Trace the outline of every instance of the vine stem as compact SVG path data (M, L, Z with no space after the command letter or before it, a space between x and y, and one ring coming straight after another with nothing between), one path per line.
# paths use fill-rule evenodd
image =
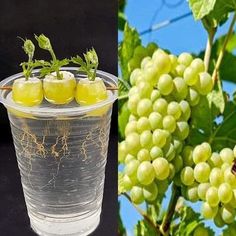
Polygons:
M233 32L234 25L236 21L236 12L235 12L229 28L225 39L222 47L220 53L216 62L215 68L213 72L212 76L214 83L217 79L217 74L221 64L225 51L227 44Z
M118 100L127 99L128 98L128 94L124 94L126 95L122 95L118 97Z
M168 207L167 211L164 217L161 225L160 226L160 230L163 235L168 235L168 231L169 231L172 218L175 212L176 205L180 195L180 191L179 187L178 187L174 184L173 183L172 189L172 193L170 201Z
M205 70L208 71L209 67L211 54L213 43L214 37L216 32L216 28L212 28L208 30L208 37L205 53L204 58Z
M152 221L146 213L146 212L141 209L135 204L131 201L130 196L126 193L122 193L123 196L126 197L126 198L134 207L137 211L144 219L148 224L156 230L158 236L161 233L159 229L159 225Z
M0 87L0 90L12 90L12 87L10 86L3 86L5 87Z

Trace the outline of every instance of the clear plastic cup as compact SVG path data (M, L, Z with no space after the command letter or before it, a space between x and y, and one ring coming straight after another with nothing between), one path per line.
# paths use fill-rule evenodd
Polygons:
M67 105L53 105L46 102L37 107L25 107L15 104L12 100L10 91L0 91L0 100L7 109L20 173L28 213L33 230L40 235L56 236L59 235L87 235L94 231L99 224L103 194L106 161L107 155L112 105L117 97L117 92L113 91L109 91L108 99L94 105L86 106L80 106L74 101ZM116 77L108 73L98 71L96 75L102 78L107 86L116 86ZM0 83L0 86L11 86L15 79L22 77L20 73L7 78ZM77 78L84 76L76 72L77 68L69 67L62 69L72 72ZM36 70L32 73L36 76L40 73Z

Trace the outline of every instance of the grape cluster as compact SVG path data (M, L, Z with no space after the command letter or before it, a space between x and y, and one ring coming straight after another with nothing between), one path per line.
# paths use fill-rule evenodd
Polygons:
M225 148L219 152L212 152L211 147L209 143L205 142L193 148L187 145L183 150L182 156L186 165L181 171L180 176L181 183L185 186L181 188L184 197L193 202L200 200L203 201L202 208L202 214L205 219L214 219L214 223L219 227L222 227L226 224L230 224L234 221L236 214L236 177L232 168L234 164L234 160L236 157L236 145L233 150L229 148Z
M183 167L183 161L181 155L185 140L188 136L189 132L189 126L188 122L191 115L191 108L199 103L200 97L206 95L212 90L213 84L211 76L205 72L204 62L200 59L193 59L191 55L187 53L182 53L177 57L158 48L151 57L146 57L142 60L140 68L137 68L131 73L130 80L132 87L129 92L128 107L130 114L129 121L125 129L125 140L119 144L119 161L124 164L124 173L123 182L126 190L130 192L131 200L138 205L144 201L153 202L159 197L163 196L170 182Z

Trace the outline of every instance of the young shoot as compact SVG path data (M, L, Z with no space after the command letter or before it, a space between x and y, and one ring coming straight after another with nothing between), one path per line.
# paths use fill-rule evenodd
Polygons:
M43 34L39 35L40 36L35 35L35 37L37 41L40 48L45 50L49 52L52 58L52 60L48 62L44 61L40 61L42 66L41 70L40 71L41 77L53 73L51 72L56 72L56 76L59 80L63 79L63 75L60 73L60 69L61 67L69 64L69 60L67 59L58 60L55 54L49 38L47 37Z
M23 40L25 39L19 38L24 42L23 47L22 47L25 52L26 53L28 57L28 61L27 62L23 62L20 64L22 68L24 76L27 81L30 77L32 73L32 71L35 67L36 66L33 62L34 53L35 51L35 47L32 41L28 39Z
M84 58L84 59L77 55L76 57L72 57L71 60L74 63L79 65L79 69L78 70L79 72L83 72L86 74L87 74L89 80L94 81L96 77L96 74L99 63L97 54L94 48L91 49L87 51L87 52L83 54Z

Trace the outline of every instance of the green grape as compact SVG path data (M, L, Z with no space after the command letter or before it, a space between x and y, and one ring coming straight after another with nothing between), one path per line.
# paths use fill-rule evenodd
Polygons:
M176 154L178 154L182 151L183 147L183 142L179 139L175 137L172 137L172 142L176 152Z
M177 57L175 55L171 54L169 56L171 63L171 72L174 72L175 69L178 64L177 59Z
M152 104L151 100L147 99L148 98L144 98L142 99L138 102L137 109L137 114L140 116L148 116L152 111Z
M192 68L199 73L202 72L206 71L205 70L205 66L204 63L201 59L197 58L193 60L190 65L191 67Z
M160 76L157 87L158 87L159 90L162 95L169 95L173 90L174 85L173 82L172 77L168 74L164 74Z
M161 115L157 112L153 112L149 115L148 119L152 130L158 129L162 128L162 122L163 120Z
M139 133L141 133L146 130L151 130L151 126L148 118L146 117L141 117L141 119L140 117L136 123L136 128Z
M220 156L223 162L225 162L229 164L233 164L232 163L234 159L234 156L233 151L229 148L225 148L220 151Z
M194 162L193 161L193 148L190 146L185 146L183 149L182 155L183 159L184 166L193 166Z
M182 77L186 68L186 66L182 64L178 65L177 65L175 69L177 75Z
M164 117L163 120L163 127L166 131L167 130L172 133L175 131L176 127L176 123L175 119L172 115L168 115Z
M199 183L203 183L208 181L211 169L210 168L209 164L208 164L204 162L201 162L197 164L196 165L194 168L194 177Z
M188 102L184 100L182 100L179 104L181 111L181 119L185 121L188 121L191 115L191 109Z
M128 93L129 97L130 97L135 94L138 94L139 92L138 87L137 86L133 86L132 89L131 87ZM140 96L140 95L139 94L139 96Z
M208 159L209 164L213 167L220 167L222 166L222 162L221 158L219 154L215 152L213 152L209 160Z
M224 180L223 171L219 168L216 167L212 169L209 177L209 180L212 186L218 187Z
M235 209L227 206L223 206L221 210L221 216L223 220L226 224L230 224L233 223L234 220L236 215Z
M235 158L236 156L236 145L235 145L233 150L234 156Z
M189 134L189 126L187 122L185 121L178 121L176 124L176 129L174 133L175 137L176 136L181 140L183 140L187 138Z
M138 167L139 167L140 163L138 160L132 160L128 162L125 166L124 173L130 177L136 176Z
M142 72L140 68L137 68L133 70L130 75L130 82L133 87L136 83L136 81L137 77L142 75Z
M176 173L178 173L183 167L183 160L181 156L180 155L176 155L172 161L172 162L175 167Z
M123 178L123 184L126 191L130 191L133 186L133 183L131 179L128 175L124 175Z
M141 162L146 161L150 161L151 159L151 158L150 154L148 150L143 148L142 150L141 148L137 154L137 159Z
M127 124L125 128L125 136L127 136L129 134L137 131L137 121L131 121L128 123Z
M179 104L177 102L173 101L169 103L167 109L167 114L173 116L176 120L180 118L181 114L181 108Z
M220 199L219 201L218 193L218 189L216 187L212 186L207 190L206 195L206 200L210 206L214 207L218 206Z
M228 228L225 228L223 231L223 232L222 236L231 236L236 235L236 227L235 223L231 223L233 224L228 225Z
M128 154L127 154L125 158L125 164L129 163L131 160L135 160L136 159L134 155Z
M146 66L143 71L144 79L145 81L149 83L153 86L156 85L159 75L158 69L153 63L152 67L150 64L148 67Z
M205 229L203 225L199 225L194 231L193 236L209 236L208 230L206 228Z
M173 180L174 184L179 187L183 187L182 180L181 182L180 172L176 174Z
M195 69L191 67L187 67L184 72L183 79L184 77L184 80L188 86L192 86L196 84L198 80L198 73Z
M200 163L198 162L203 162L207 161L210 157L212 153L211 152L211 148L209 144L207 143L203 143L200 145L198 145L194 148L193 153L193 160L195 164Z
M151 148L150 153L151 159L154 160L159 157L163 157L163 153L162 149L156 146L155 146Z
M156 183L152 182L154 183L152 183L149 185L143 187L143 193L145 200L149 201L150 202L154 201L157 197L158 193L158 189Z
M200 183L198 186L198 195L201 200L206 200L206 194L207 190L211 187L211 184L209 183Z
M146 83L145 78L145 74L143 73L139 75L138 75L135 81L135 84L136 86L140 83L145 81ZM132 88L131 86L131 88L130 91Z
M156 101L157 99L161 97L161 96L160 92L156 89L154 89L151 94L150 98L152 102Z
M173 83L174 84L173 95L176 99L180 101L181 100L185 99L187 97L188 93L188 89L187 85L183 79L184 78L179 77L175 77L177 78L174 78Z
M128 134L125 141L126 143L126 147L128 152L132 152L131 155L134 151L135 153L138 149L139 151L140 145L140 136L136 133L131 133L129 134Z
M202 95L207 95L210 91L211 93L211 91L213 87L213 81L211 75L206 72L201 72L199 75L198 81L197 81L196 85L198 92Z
M138 120L136 116L132 114L130 114L129 118L129 122L133 121L137 121Z
M152 183L154 181L155 177L155 171L153 166L149 161L146 161L142 162L139 166L137 170L137 178L139 182L143 185L148 185Z
M207 202L204 202L202 205L201 211L202 215L205 219L213 219L216 215L218 211L218 206L214 207L210 206Z
M236 176L231 172L231 168L232 167L228 168L224 171L224 179L226 183L231 184L229 185L233 188L236 188Z
M232 166L230 164L225 162L225 163L222 164L221 169L223 172L226 172L224 171Z
M148 57L143 58L141 62L141 66L140 64L141 69L144 69L151 61L151 57L147 56Z
M170 173L170 169L169 164L167 160L161 157L160 158L156 158L153 162L152 164L155 170L156 178L159 180L163 180L167 179Z
M152 140L152 133L148 130L146 130L142 132L140 136L140 143L143 148L149 148L153 145Z
M174 165L171 163L169 163L169 170L170 168L169 178L171 181L174 177L176 172Z
M14 102L20 105L25 106L31 107L33 106L37 106L41 104L43 100L43 87L42 82L40 79L36 78L29 78L27 81L25 78L22 78L14 80L12 88L12 98Z
M137 107L139 103L140 99L140 96L137 94L133 94L133 95L129 97L128 104L127 103L128 107L128 110L129 108L130 112L136 115L137 115Z
M176 152L175 154L175 150L174 147L172 143L169 143L165 145L163 149L164 155L167 160L170 161L174 159Z
M133 59L134 58L138 58L140 59L145 57L148 56L148 52L146 48L144 46L140 45L138 46L134 49Z
M153 54L152 58L154 62L156 67L159 69L160 73L160 74L169 73L171 69L171 62L169 57L168 54L166 54L163 50L159 49L157 49Z
M235 208L236 208L236 189L233 189L233 193L232 198L228 204L230 207Z
M157 112L162 115L165 115L167 112L167 108L168 104L166 100L163 98L159 98L154 102L153 107L153 111Z
M128 71L131 72L135 69L139 67L140 67L141 58L134 57L132 58L128 61Z
M122 163L123 163L127 154L126 142L124 141L123 141L119 143L118 146L118 161Z
M222 228L225 224L225 223L222 218L221 215L221 213L219 209L215 217L214 218L214 222L217 227Z
M152 138L153 142L153 144L161 148L166 144L166 140L167 140L166 134L163 130L159 129L155 129L157 130L154 130Z
M191 186L194 182L194 172L192 168L188 166L186 167L184 167L181 172L180 179L181 177L181 182L185 185L187 186Z
M143 190L142 188L138 186L134 186L134 188L133 186L130 192L130 197L132 202L136 204L140 204L144 201Z
M195 106L199 103L200 99L200 95L199 94L195 89L191 88L189 88L188 94L186 99L190 105L191 106Z
M144 81L140 82L137 86L138 90L138 92L141 98L149 98L151 95L153 89L151 85L148 83Z
M150 56L154 55L153 54L158 48L157 44L153 42L152 42L148 43L148 44L146 48L147 52L148 50L148 55Z
M183 52L185 53L181 53L178 58L178 63L186 66L187 67L189 66L193 59L191 54L187 53Z
M186 192L186 196L189 201L193 202L197 202L199 200L198 193L198 184L194 184L191 186L187 187Z
M218 195L221 202L224 203L225 203L225 204L230 202L233 196L233 192L231 186L227 183L222 183L219 187L218 191Z

